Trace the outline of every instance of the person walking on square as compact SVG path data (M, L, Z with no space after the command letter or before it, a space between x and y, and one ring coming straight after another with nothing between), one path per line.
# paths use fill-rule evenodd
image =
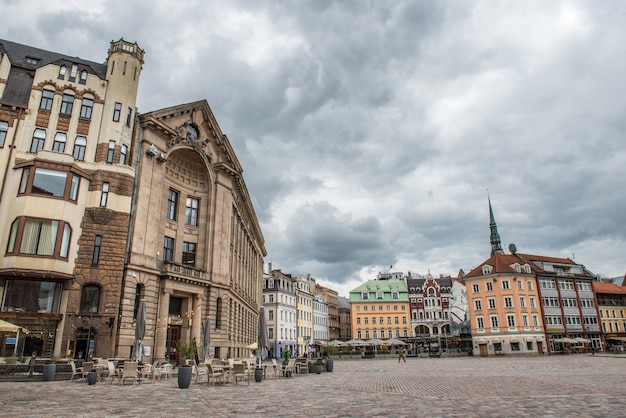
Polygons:
M398 362L400 363L401 360L404 360L405 364L406 362L405 354L403 349L398 349Z

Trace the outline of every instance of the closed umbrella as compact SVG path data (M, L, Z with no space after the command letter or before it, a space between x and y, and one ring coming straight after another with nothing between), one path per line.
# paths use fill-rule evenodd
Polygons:
M267 357L269 346L269 342L267 333L267 329L265 316L264 307L261 307L259 312L258 333L257 353L259 364L260 365L264 357Z
M145 299L141 299L139 303L137 314L135 332L134 354L134 358L136 362L141 362L143 357L143 339L145 334L146 322L146 304Z
M207 315L204 325L203 344L204 361L207 362L207 361L210 357L209 349L210 339L210 317Z

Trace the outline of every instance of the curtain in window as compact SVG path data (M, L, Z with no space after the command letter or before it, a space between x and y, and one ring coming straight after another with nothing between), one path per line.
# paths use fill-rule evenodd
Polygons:
M39 221L34 219L27 219L25 222L24 229L21 242L20 253L29 254L35 254L37 248L37 244L39 235Z
M40 255L54 255L55 246L58 227L58 221L53 221L41 220L41 234L38 251L37 253Z

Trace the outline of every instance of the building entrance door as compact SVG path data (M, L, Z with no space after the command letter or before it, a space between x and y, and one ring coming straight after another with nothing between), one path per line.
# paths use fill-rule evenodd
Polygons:
M480 354L481 357L485 357L488 356L488 351L487 344L479 344Z
M543 348L542 341L538 341L537 344L537 348L538 354L542 354L544 353Z
M179 325L168 325L167 335L166 340L166 357L174 364L178 364L178 344L180 340L181 330L182 327Z

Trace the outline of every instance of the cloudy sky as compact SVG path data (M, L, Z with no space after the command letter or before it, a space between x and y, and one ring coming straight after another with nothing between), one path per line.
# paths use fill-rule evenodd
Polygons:
M140 113L206 98L244 167L244 176L267 243L267 263L295 275L307 273L343 294L381 271L452 274L475 267L490 255L488 189L504 248L514 242L520 252L572 258L595 273L613 277L626 272L626 3L619 1L270 1L146 1L94 0L34 1L0 0L1 21L0 38L103 63L110 41L122 38L139 44L146 52L138 103Z

